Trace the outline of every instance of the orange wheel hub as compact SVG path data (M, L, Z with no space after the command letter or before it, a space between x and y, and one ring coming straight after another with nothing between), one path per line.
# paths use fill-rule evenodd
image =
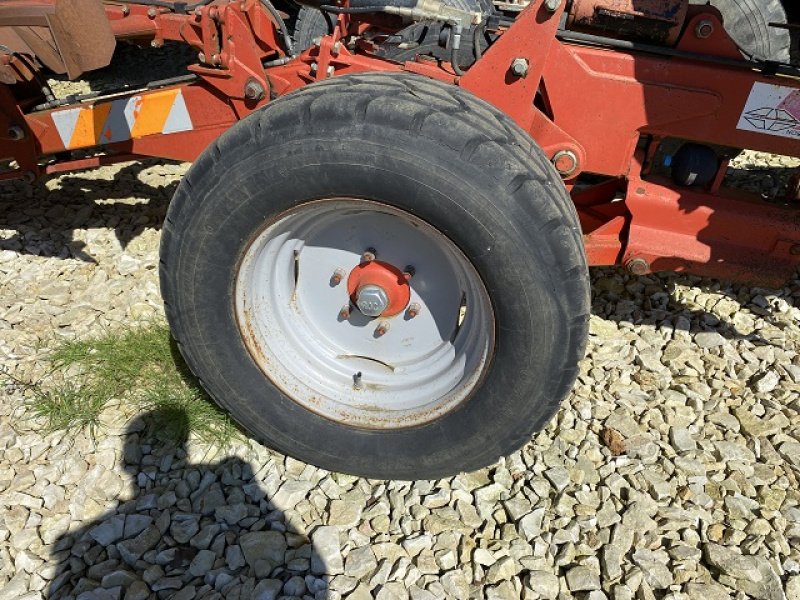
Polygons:
M383 291L388 299L388 304L380 315L385 317L397 315L405 309L410 300L410 287L405 273L393 265L377 260L362 263L353 269L348 278L348 292L353 303L358 306L359 292L367 286L376 286Z

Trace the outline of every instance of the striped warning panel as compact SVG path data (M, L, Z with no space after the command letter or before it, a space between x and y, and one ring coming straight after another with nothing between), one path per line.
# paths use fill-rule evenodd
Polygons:
M81 148L139 138L149 135L175 133L194 129L180 88L158 91L93 105L51 112L54 123L64 145L68 149Z

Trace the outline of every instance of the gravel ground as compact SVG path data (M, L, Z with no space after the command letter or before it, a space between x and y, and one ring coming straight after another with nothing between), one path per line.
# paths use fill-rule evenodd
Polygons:
M440 481L382 482L328 473L252 444L217 456L191 439L177 448L150 439L142 418L123 405L110 406L95 440L84 434L41 434L26 415L17 392L9 386L0 405L0 600L194 598L436 599L440 598L626 600L800 599L800 279L781 290L760 290L678 275L632 278L615 269L593 271L594 295L589 348L578 383L553 424L518 453L485 470ZM186 166L149 161L60 176L35 185L11 183L0 186L0 365L24 378L42 375L42 347L56 338L86 338L162 314L157 279L159 229L169 198ZM741 185L769 194L792 161L750 153L735 162Z

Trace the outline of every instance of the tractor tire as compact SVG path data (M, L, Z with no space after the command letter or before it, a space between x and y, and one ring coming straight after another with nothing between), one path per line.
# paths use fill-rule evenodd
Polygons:
M701 5L710 4L719 9L723 16L726 30L731 37L746 53L757 59L788 63L790 59L791 40L788 30L770 27L770 23L787 24L787 16L780 0L691 0L690 4Z
M316 38L327 35L331 32L331 27L325 13L318 9L307 6L301 6L296 18L293 36L293 40L296 51L301 52L312 46ZM336 15L331 15L334 22Z
M179 185L169 209L162 236L160 277L167 316L180 352L209 394L255 437L275 449L326 469L374 478L433 479L481 468L521 447L550 421L574 383L587 340L590 299L587 265L577 213L552 165L531 138L497 109L458 88L411 74L361 74L334 78L291 93L234 125L202 154Z

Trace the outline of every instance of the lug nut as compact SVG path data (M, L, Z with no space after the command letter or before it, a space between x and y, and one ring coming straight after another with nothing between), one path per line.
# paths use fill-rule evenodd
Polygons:
M648 273L650 269L650 265L647 260L637 257L629 260L625 265L627 269L631 274L635 275L640 276L644 275Z
M344 321L345 320L349 319L350 315L351 308L349 304L344 306L343 306L339 313L339 319Z
M331 285L335 286L340 284L342 280L346 277L347 273L345 269L341 268L337 268L331 277Z
M361 259L362 262L371 262L376 260L377 254L375 248L369 246L363 253Z
M421 305L418 303L412 303L409 307L407 311L407 315L409 319L413 319L420 313L421 309Z
M390 323L387 321L381 321L375 331L375 337L381 337L389 331L390 327Z

